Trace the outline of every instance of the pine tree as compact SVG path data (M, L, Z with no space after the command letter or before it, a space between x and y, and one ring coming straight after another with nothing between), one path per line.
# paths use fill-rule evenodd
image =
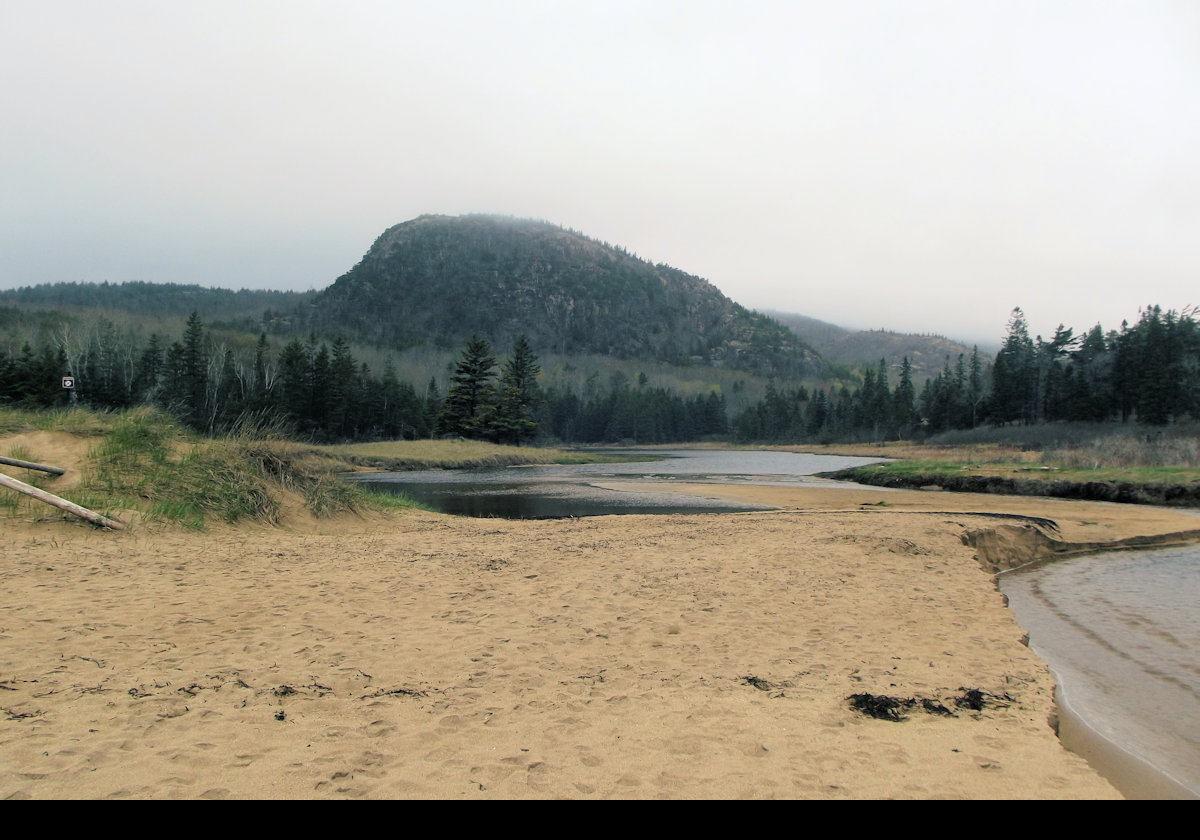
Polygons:
M204 344L203 326L196 311L193 311L187 321L182 343L182 350L178 375L183 379L179 384L182 401L177 408L181 420L194 428L201 429L206 425L206 399L208 387L207 359Z
M470 341L456 364L451 379L451 384L438 419L438 430L440 434L477 438L488 436L494 407L495 388L492 381L496 362L488 342L475 335Z
M978 346L974 345L972 353L969 371L967 397L971 407L971 419L970 428L978 426L980 411L986 396L983 381L983 368Z
M533 408L538 395L537 375L541 372L536 357L523 333L515 341L510 358L505 364L501 379L499 400L492 426L496 438L510 441L518 447L522 439L533 437L537 433L538 424L534 417Z
M1023 313L1019 307L1013 310L1009 323L1007 336L994 364L991 413L994 420L1000 423L1016 420L1032 421L1034 415L1036 382L1035 347L1029 336L1027 323Z
M918 421L915 409L916 394L912 376L912 368L909 359L905 356L902 363L900 381L893 394L893 421L897 437L903 439L908 438Z
M333 435L340 438L354 438L358 423L362 419L357 405L358 389L357 366L349 347L344 338L338 336L333 343L328 392L328 426Z
M279 360L279 387L274 391L279 395L276 403L286 418L299 429L303 426L307 414L309 369L311 364L305 345L297 338L293 338L282 350Z
M152 333L137 363L132 396L135 401L153 402L155 393L158 387L160 372L163 362L163 353L158 333Z

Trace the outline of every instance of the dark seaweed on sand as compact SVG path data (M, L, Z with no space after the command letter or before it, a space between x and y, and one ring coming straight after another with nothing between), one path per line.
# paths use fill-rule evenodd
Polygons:
M875 695L868 693L858 693L850 696L849 700L853 709L868 716L881 720L900 721L904 719L902 712L915 703L913 698L906 699L896 698L885 695Z
M860 693L849 696L851 708L863 714L880 720L901 721L905 719L904 713L916 706L927 713L956 717L954 713L942 703L936 700L927 698L898 698L885 695L875 695L868 693Z

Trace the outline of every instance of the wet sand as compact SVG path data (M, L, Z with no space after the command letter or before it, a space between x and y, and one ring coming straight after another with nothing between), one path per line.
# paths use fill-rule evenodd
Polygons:
M4 521L0 552L7 596L0 610L0 797L813 797L1111 798L1117 791L1054 737L1052 683L963 534L965 520L935 510L1006 507L1009 500L936 494L773 488L730 488L793 509L767 513L607 517L553 521L468 520L423 512L319 522L294 514L285 528L228 527L197 533L142 524L118 535L67 522ZM1180 530L1181 513L1017 498L1015 508L1053 510L1065 533L1088 535ZM933 700L955 716L911 710L902 722L871 719L851 709L846 698L859 693ZM981 711L956 705L966 688L982 691Z

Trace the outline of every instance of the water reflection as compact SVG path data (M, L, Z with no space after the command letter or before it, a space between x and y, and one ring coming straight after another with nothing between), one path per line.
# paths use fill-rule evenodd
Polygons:
M672 492L669 487L672 482L798 486L848 486L844 483L816 478L814 474L875 462L882 459L761 451L660 449L614 452L658 457L664 460L609 464L563 465L476 470L442 470L361 474L353 477L378 489L401 493L448 514L513 518L553 518L624 513L682 513L766 510L772 508ZM662 489L651 492L621 486L636 482L662 485Z

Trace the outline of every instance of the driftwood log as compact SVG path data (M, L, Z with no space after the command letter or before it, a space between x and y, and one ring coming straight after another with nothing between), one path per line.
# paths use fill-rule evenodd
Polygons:
M62 475L67 471L63 468L29 462L18 459L0 456L0 464L15 466L27 469L40 471L57 475Z
M5 487L61 509L95 524L104 527L116 530L123 530L124 525L52 494L0 473L0 487Z

